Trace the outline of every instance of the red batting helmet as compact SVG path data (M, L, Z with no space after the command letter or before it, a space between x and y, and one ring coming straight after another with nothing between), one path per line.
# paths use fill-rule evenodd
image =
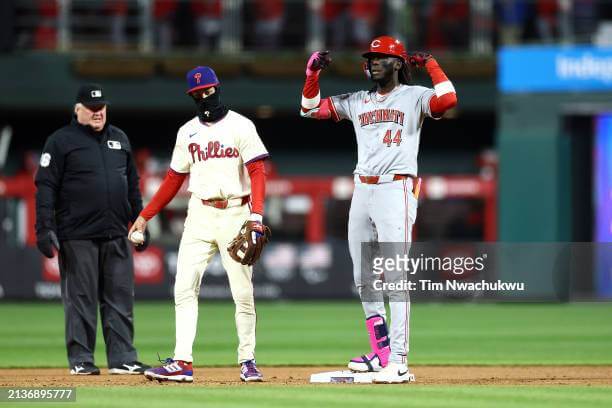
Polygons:
M388 55L400 58L407 63L408 57L402 42L395 38L390 36L381 36L376 38L370 43L369 50L363 54L362 54L364 58L371 58L371 56L378 54Z

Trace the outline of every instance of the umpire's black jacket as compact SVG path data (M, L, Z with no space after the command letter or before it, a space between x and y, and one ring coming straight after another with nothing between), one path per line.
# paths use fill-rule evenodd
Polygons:
M90 127L79 124L74 117L72 122L49 136L44 147L35 181L37 187L36 204L37 217L36 228L37 233L49 229L55 230L59 240L111 238L127 235L127 224L136 219L142 208L142 202L139 186L139 180L128 138L122 130L107 123L101 132L96 132Z

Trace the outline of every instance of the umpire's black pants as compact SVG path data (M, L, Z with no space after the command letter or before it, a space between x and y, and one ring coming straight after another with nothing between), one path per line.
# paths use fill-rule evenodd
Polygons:
M61 290L65 314L65 335L69 365L85 362L94 363L97 323L97 307L99 303L107 357L109 367L118 367L122 364L137 361L137 354L133 344L133 317L134 283L133 265L131 249L126 238L121 237L108 240L74 240L62 241L59 253L59 260L61 279Z

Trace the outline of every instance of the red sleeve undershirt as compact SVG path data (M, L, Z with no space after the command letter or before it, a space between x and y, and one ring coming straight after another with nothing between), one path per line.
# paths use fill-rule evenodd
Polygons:
M148 221L156 215L172 200L179 190L188 174L186 173L179 173L171 169L169 169L162 183L153 197L150 203L141 211L140 215Z
M251 212L259 214L263 216L264 212L265 186L265 171L264 160L260 159L246 164L247 169L251 180Z
M449 92L439 97L435 95L430 99L430 110L433 116L438 117L442 116L446 111L456 106L457 104L457 97L455 92ZM427 62L425 66L434 86L444 82L449 81L445 73L434 58L430 58Z
M319 79L320 70L315 73L315 74L307 76L305 82L302 93L303 98L312 99L316 97L320 94ZM320 100L317 111L311 113L310 117L316 119L327 119L332 118L337 121L339 120L336 115L334 116L333 104L330 97L324 99ZM302 112L307 112L313 108L308 109L302 106Z
M311 99L316 97L320 92L319 79L319 75L320 71L317 71L317 73L306 77L303 89L302 95L306 98Z

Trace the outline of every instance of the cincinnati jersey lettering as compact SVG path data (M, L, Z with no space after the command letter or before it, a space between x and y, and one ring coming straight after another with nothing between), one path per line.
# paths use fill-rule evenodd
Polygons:
M357 142L357 163L354 173L362 175L405 174L417 175L418 169L417 157L423 118L431 116L429 102L434 93L433 89L417 86L400 85L392 91L384 95L379 95L369 91L360 91L331 97L336 119L347 119L352 122Z
M359 122L361 127L373 124L380 123L388 122L395 123L399 124L403 126L405 114L402 111L394 109L376 109L371 111L363 113L358 115Z

